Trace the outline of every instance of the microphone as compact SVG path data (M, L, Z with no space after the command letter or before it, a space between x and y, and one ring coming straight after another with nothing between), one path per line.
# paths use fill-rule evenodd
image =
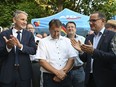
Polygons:
M38 45L39 41L38 39L36 42L36 45Z

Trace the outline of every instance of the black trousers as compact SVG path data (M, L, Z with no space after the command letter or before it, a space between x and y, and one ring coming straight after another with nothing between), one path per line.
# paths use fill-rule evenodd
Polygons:
M72 87L71 78L70 74L67 74L67 77L63 80L60 82L55 82L53 79L53 77L56 75L48 73L43 73L43 87Z
M90 72L89 79L89 80L87 84L86 83L86 87L96 87L95 82L93 76L92 72L91 74Z
M40 87L40 83L41 75L40 66L38 62L32 62L32 72L33 70L32 79L32 87Z
M31 87L31 78L26 80L21 80L19 72L19 70L16 66L14 69L12 80L12 82L8 84L2 83L0 83L0 87Z

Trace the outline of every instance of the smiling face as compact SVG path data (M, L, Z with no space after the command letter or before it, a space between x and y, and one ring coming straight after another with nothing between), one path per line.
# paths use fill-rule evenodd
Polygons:
M103 28L105 23L105 19L104 18L100 18L98 14L99 13L95 13L93 14L92 15L91 13L89 22L91 29L92 30L95 32L98 32Z
M13 18L13 22L15 23L15 29L22 30L20 29L25 29L27 24L27 15L23 13L18 13L20 14L16 14L18 15Z
M35 30L32 24L28 24L27 26L27 30L33 33L34 35Z
M72 23L68 23L66 27L67 36L68 35L75 35L76 31L76 26Z

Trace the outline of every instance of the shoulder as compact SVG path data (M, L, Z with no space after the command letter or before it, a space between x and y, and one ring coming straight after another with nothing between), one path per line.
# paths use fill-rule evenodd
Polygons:
M25 29L24 28L22 32L23 36L29 37L33 37L34 39L34 36L32 32L28 31Z
M25 33L28 33L30 34L33 33L25 29L23 29L24 34Z
M105 29L104 33L102 34L106 37L108 37L108 39L113 38L116 33L116 32L115 32L108 30Z
M2 31L0 34L3 36L8 36L12 34L12 29L7 29L9 30Z
M106 34L110 34L114 35L116 33L113 31L105 29L104 32Z
M76 35L76 37L81 39L85 39L85 37L80 35Z
M60 36L60 39L64 41L70 42L70 39L64 36Z

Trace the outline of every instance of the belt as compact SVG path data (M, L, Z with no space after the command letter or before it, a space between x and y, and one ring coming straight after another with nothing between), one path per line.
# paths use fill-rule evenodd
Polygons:
M72 70L75 70L81 68L83 65L79 66L73 66Z
M38 61L31 61L31 63L38 63Z

